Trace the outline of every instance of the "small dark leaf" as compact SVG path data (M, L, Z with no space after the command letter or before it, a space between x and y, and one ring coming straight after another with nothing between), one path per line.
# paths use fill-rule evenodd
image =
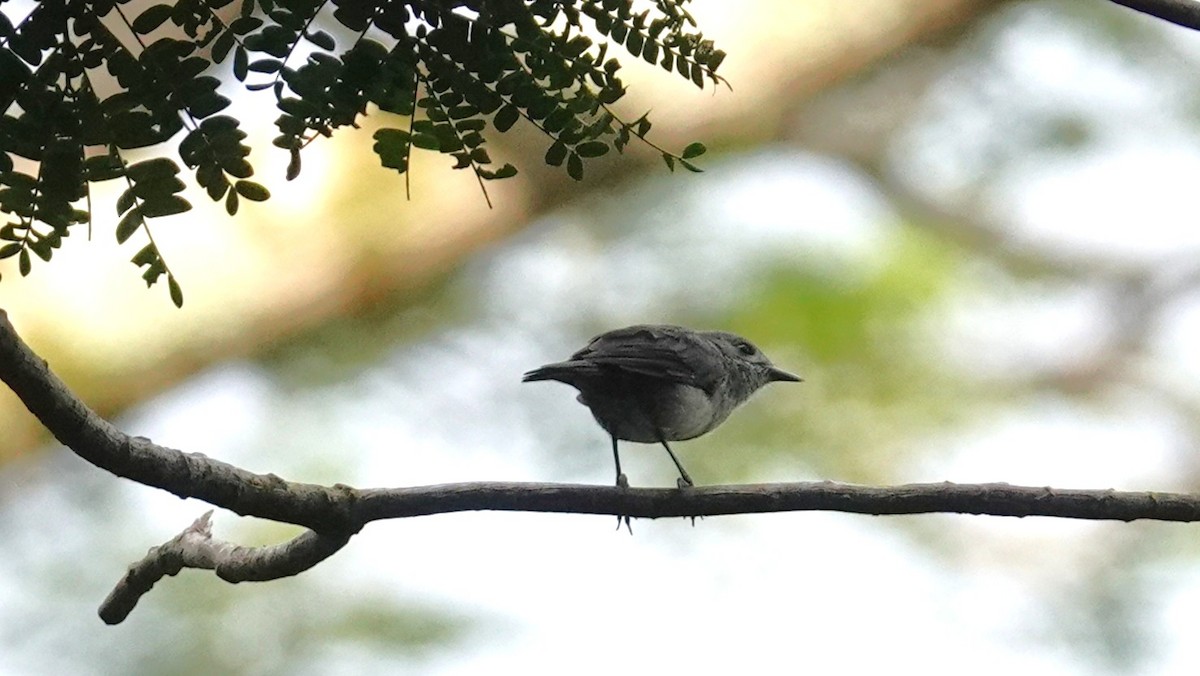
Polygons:
M173 275L168 274L168 286L170 297L173 303L177 308L181 308L183 304L183 297L181 287L173 276Z
M440 150L440 145L437 137L428 133L419 132L413 134L411 140L413 145L421 149L432 150L436 151Z
M323 49L330 51L334 50L336 46L334 38L328 33L318 29L311 34L305 36L315 45Z
M515 106L509 105L505 105L500 108L493 119L493 125L499 132L507 132L515 123L519 118L519 111Z
M234 51L233 74L238 81L244 81L248 73L248 56L246 50L240 46Z
M260 202L269 199L270 195L269 191L265 187L258 183L245 180L238 180L234 185L235 191L248 200Z
M290 159L286 171L286 180L290 181L295 179L299 174L301 170L301 157L299 149L293 148L290 151Z
M232 22L229 26L230 31L239 35L244 35L249 33L261 26L263 22L259 17L240 17Z
M127 169L127 174L134 182L140 182L155 177L168 177L179 173L180 169L174 161L167 158L154 158L132 164Z
M380 158L382 166L402 172L407 171L407 162L410 149L410 135L404 130L386 128L378 130L374 135L375 141L373 149Z
M509 178L518 174L517 168L513 165L507 163L493 173L493 178L499 179Z
M136 199L136 194L132 188L124 191L118 198L116 205L117 215L125 214L124 213L134 206Z
M560 141L556 141L548 150L544 159L547 165L554 166L561 166L567 155L567 148L565 144Z
M161 25L170 18L173 11L171 5L159 4L148 8L132 21L132 28L136 33L144 35L150 33Z
M217 63L223 62L227 57L235 42L234 40L235 36L233 30L226 30L220 34L212 44L212 53L213 61Z
M274 73L279 71L283 65L282 61L275 59L258 59L248 64L248 70L256 72L269 73Z
M147 244L130 260L137 266L151 265L158 260L158 253L153 244Z
M140 209L142 216L147 217L161 217L183 213L191 209L190 203L185 199L177 195L172 195L164 197L156 198L143 203Z
M715 72L726 57L726 53L721 50L715 50L709 57L707 61L707 66L711 72Z
M143 223L143 219L139 210L135 209L126 214L119 222L116 231L116 237L118 244L122 244L132 236Z
M684 159L692 159L703 155L707 149L703 143L697 142L693 142L683 149L681 156Z
M575 150L581 157L590 158L602 156L609 151L609 146L605 143L601 141L591 141L580 144Z
M579 155L573 152L569 154L567 161L567 171L569 176L575 180L579 181L583 181L583 164Z

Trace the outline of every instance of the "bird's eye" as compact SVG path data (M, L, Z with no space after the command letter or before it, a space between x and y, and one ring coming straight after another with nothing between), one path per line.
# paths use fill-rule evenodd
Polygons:
M749 356L754 355L757 351L755 347L749 343L744 341L736 343L737 349L743 354Z

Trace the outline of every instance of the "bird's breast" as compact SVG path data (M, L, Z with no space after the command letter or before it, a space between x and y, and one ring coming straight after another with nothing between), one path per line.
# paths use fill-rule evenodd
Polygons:
M580 401L589 407L599 424L618 439L644 443L656 443L661 440L672 441L691 439L709 431L722 422L728 413L720 411L706 392L696 387L674 383L668 384L644 383L642 388L617 390L605 388L581 388Z

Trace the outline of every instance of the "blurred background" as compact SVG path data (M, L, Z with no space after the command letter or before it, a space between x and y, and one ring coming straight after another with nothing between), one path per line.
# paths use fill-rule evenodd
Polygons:
M473 179L436 155L417 158L411 199L370 152L372 126L308 148L301 178L289 184L260 98L236 93L241 116L257 128L256 165L275 198L229 219L196 193L190 215L150 224L187 300L175 311L162 288L147 291L128 258L143 243L113 243L115 193L97 196L95 238L75 241L24 280L6 267L0 302L21 334L83 398L132 434L294 480L382 487L479 480L611 482L609 442L566 385L519 383L523 370L565 357L599 331L645 321L741 332L805 383L769 386L714 434L675 447L699 484L823 480L887 484L918 481L998 481L1069 488L1200 491L1200 237L1193 197L1200 174L1200 35L1100 1L694 0L701 29L730 55L721 69L733 90L704 91L627 58L630 119L651 108L661 146L705 141L704 174L669 174L646 148L591 164L581 185L540 164L546 141L520 126L497 140L491 156L520 166L518 178L490 185L491 211ZM928 674L1193 674L1200 659L1200 554L1194 525L951 516L883 517L809 513L634 522L632 538L606 516L464 513L372 524L333 559L292 580L231 586L197 570L161 582L122 626L103 626L95 610L128 565L208 509L102 473L52 443L7 389L1 391L0 419L0 674L141 674L604 673L675 669L844 673L919 669ZM622 455L634 486L674 486L675 470L661 448L627 445ZM296 529L217 511L216 535L243 544L278 543Z

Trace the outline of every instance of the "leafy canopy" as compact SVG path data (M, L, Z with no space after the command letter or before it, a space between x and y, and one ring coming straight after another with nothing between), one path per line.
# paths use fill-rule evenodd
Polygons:
M19 20L0 12L0 208L10 219L0 230L0 259L16 257L21 275L30 273L32 254L48 262L74 225L91 224L90 183L118 179L126 186L118 201L117 241L123 243L141 230L149 241L132 258L149 286L165 276L173 303L182 305L182 290L156 246L147 220L189 211L179 164L165 155L170 140L198 185L233 216L241 200L265 201L270 191L256 181L240 120L222 113L231 102L219 93L216 73L227 68L247 89L273 96L279 114L274 145L290 153L289 180L301 171L301 151L311 142L357 120L372 108L407 118L376 133L374 148L383 166L405 175L413 147L450 155L456 169L471 169L487 197L485 182L515 176L515 166L494 163L487 150L487 134L506 131L523 118L550 139L545 161L582 180L585 161L644 138L652 126L646 114L629 122L611 110L625 93L618 61L607 54L611 45L702 85L722 82L716 71L725 55L701 35L683 0L636 1L632 0L183 0L131 10L129 0L45 0ZM676 155L655 146L668 165L697 170L690 161L705 151L695 142ZM162 156L130 163L124 152L154 146Z

